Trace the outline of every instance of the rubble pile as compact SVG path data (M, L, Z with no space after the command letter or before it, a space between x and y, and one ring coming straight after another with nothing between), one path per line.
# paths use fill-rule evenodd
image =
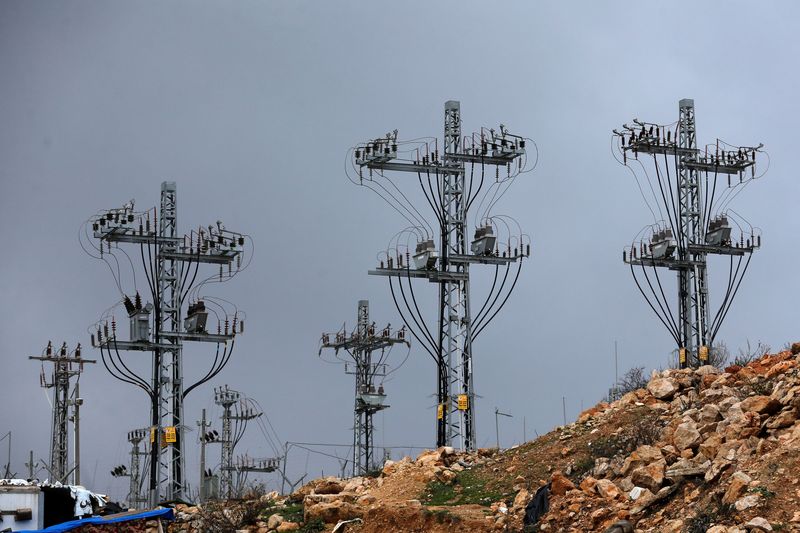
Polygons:
M744 367L733 366L721 371L711 366L655 373L645 389L633 391L611 405L602 404L582 414L576 423L561 429L562 435L577 434L598 434L616 412L635 409L653 415L648 422L655 428L653 440L628 452L605 457L588 456L591 468L574 483L560 471L553 472L550 512L536 527L541 531L600 531L683 532L740 533L770 531L800 531L800 378L798 374L798 344L791 350L763 357ZM579 447L565 448L566 457L578 451ZM575 469L576 460L565 466Z
M609 533L682 532L739 533L800 530L800 343L793 350L765 356L743 367L683 369L670 369L654 373L646 388L630 392L614 403L601 403L582 413L576 421L532 441L502 452L492 449L467 454L446 447L421 453L418 457L386 462L377 477L316 479L286 497L274 493L262 496L255 517L239 530L262 533L288 531L406 532L495 531L605 532ZM179 507L169 531L187 533L212 530L205 521L210 512L202 507ZM253 511L239 508L248 502L230 503L222 512L233 518ZM533 496L546 487L545 507L539 505L532 521Z

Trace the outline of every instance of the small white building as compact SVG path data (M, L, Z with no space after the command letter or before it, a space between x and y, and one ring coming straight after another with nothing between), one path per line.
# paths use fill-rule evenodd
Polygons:
M40 529L44 527L44 505L45 495L38 485L29 483L24 480L3 480L9 482L0 486L0 530L5 530L9 528L14 531L33 529ZM10 483L16 481L20 483Z

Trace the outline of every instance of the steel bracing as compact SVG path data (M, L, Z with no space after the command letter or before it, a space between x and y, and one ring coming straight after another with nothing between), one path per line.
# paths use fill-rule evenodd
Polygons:
M128 497L129 505L134 508L139 508L147 503L147 498L141 494L141 487L142 483L141 472L141 464L140 459L142 455L147 455L147 452L141 451L140 444L146 437L148 433L148 429L136 429L128 433L128 440L131 445L130 460L130 481Z
M376 330L374 323L370 321L368 300L360 300L358 304L357 319L357 326L354 332L350 333L343 331L333 334L323 334L320 355L324 348L333 348L338 355L340 350L346 351L353 363L345 363L345 371L355 376L355 392L353 438L353 476L362 476L367 474L377 466L374 454L374 429L373 418L374 414L389 407L385 402L386 397L382 383L375 383L383 380L387 374L386 358L391 347L397 344L407 344L404 328L393 333L388 325L380 331ZM374 352L380 352L380 357L373 357Z
M69 469L69 407L79 408L81 400L77 398L70 400L72 394L70 384L72 378L79 377L82 372L84 364L94 364L95 360L81 358L81 347L79 343L74 351L70 351L65 343L54 353L52 343L49 341L43 355L39 356L29 356L29 359L52 363L53 369L50 379L46 378L43 366L40 378L40 385L45 388L53 388L52 418L49 473L51 481L67 484L70 473L76 472L79 467L79 457L75 457L73 468ZM72 417L74 423L78 417Z
M506 286L509 265L526 257L524 235L513 231L508 224L510 217L494 216L491 210L508 185L522 172L526 162L525 138L510 134L502 124L498 130L483 129L478 133L463 138L460 105L459 101L447 101L444 112L444 151L440 154L436 143L417 147L415 159L401 159L402 147L394 132L354 148L354 167L358 172L358 183L375 191L414 225L412 229L417 232L417 245L413 267L411 253L395 249L371 275L388 276L393 297L406 325L414 336L437 362L437 446L454 445L464 449L474 449L476 442L473 362L473 342L476 336L507 301L508 294L498 302L498 297ZM400 203L392 191L398 187L384 174L391 171L416 173L423 193L436 218L433 224L428 223L413 203ZM471 313L470 264L495 265L495 283L501 292L490 294L475 321ZM439 285L439 300L436 332L431 332L419 311L410 282L407 290L402 287L413 278L425 278ZM487 188L486 194L493 193L476 220L477 229L471 250L468 246L469 209L484 185L484 173L487 166L495 167L494 183ZM495 243L498 229L504 225L510 234L503 253ZM391 185L385 187L377 182L380 177ZM481 210L487 198L485 194L477 208ZM477 167L481 181L472 177ZM500 176L500 168L508 171L508 176ZM433 239L438 239L440 248L436 251ZM502 283L497 285L498 273L502 274ZM517 269L509 294L519 274ZM468 179L466 164L471 165Z
M223 312L225 323L220 317L215 334L206 327L208 312L198 290L214 276L194 286L200 263L219 266L219 281L226 281L240 271L245 235L225 230L221 222L182 236L178 232L177 188L175 182L162 182L160 208L137 213L132 201L120 208L107 211L90 219L94 238L99 239L98 260L110 255L116 259L114 247L123 243L138 245L141 259L153 304L143 305L138 291L134 301L123 293L125 309L131 320L130 340L118 339L116 320L112 317L110 331L107 318L102 319L92 337L93 345L100 349L106 369L119 380L137 386L147 393L151 401L151 421L149 505L157 505L160 501L186 498L183 404L187 394L219 373L231 357L237 333L243 332L243 322L236 311L231 318L222 305L215 303ZM182 362L183 344L186 340L213 343L218 346L212 367L201 379L186 387ZM149 351L153 354L151 380L138 376L125 363L119 351ZM188 299L189 305L185 317L182 312ZM206 297L210 304L218 300ZM122 291L119 279L116 286Z
M712 352L714 339L729 309L749 264L750 256L760 245L761 237L751 225L734 211L725 209L738 193L737 188L761 175L756 175L756 155L762 153L762 145L751 147L730 145L719 140L702 148L698 148L694 102L691 98L679 101L679 119L672 125L662 125L634 120L634 126L624 125L622 132L614 130L623 164L641 163L639 155L649 155L653 159L657 184L650 183L657 211L662 218L646 228L650 237L634 243L623 252L623 261L629 265L638 287L652 309L670 332L678 347L680 367L707 363ZM718 310L712 315L709 302L707 259L709 255L728 256L731 263L726 293ZM658 267L678 272L677 317L673 312L658 275ZM728 186L726 192L718 194L717 182L718 176L727 176ZM735 225L740 231L739 239L731 235ZM655 217L655 212L643 192L644 198ZM738 183L731 184L731 177L737 178ZM646 283L640 283L638 271ZM645 169L645 179L651 180Z

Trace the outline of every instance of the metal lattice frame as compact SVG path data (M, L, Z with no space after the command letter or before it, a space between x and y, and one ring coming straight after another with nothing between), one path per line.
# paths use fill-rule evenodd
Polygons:
M678 205L670 205L673 192L667 167L667 190L663 190L656 160L656 174L670 225L653 233L649 242L634 243L623 254L623 261L629 264L638 288L652 309L670 331L678 346L680 367L707 364L714 338L731 305L748 265L751 254L760 247L761 239L753 230L747 240L743 230L738 242L730 239L730 226L727 237L720 238L719 228L710 229L714 221L708 216L715 199L717 175L727 175L730 188L730 176L738 176L740 186L747 171L755 179L756 156L764 145L735 147L731 150L718 140L716 150L701 152L697 145L694 100L682 99L679 103L679 118L673 142L666 127L634 119L635 126L623 125L625 132L613 131L621 140L620 147L625 165L630 155L638 159L639 154L660 155L674 157L676 174L675 192ZM729 256L731 260L728 289L713 320L710 316L707 259L709 254ZM661 298L657 295L645 271L649 268L667 268L678 273L678 317L674 320L656 272ZM652 294L652 299L636 278L634 266L641 267ZM708 174L712 174L713 187L709 190ZM700 181L705 172L705 195ZM733 258L740 258L734 272ZM740 271L742 260L746 255L745 267Z
M386 364L380 361L374 362L372 355L374 351L383 350L399 343L406 343L404 330L399 330L394 338L388 326L377 336L374 325L370 320L368 300L359 300L356 331L348 337L345 333L336 334L335 342L330 342L329 335L323 335L323 342L320 351L324 348L333 348L337 351L343 349L347 351L355 363L355 368L351 371L349 365L344 366L346 373L355 375L354 425L353 430L353 476L365 475L375 468L374 451L374 429L373 418L374 414L389 407L383 403L385 396L380 387L376 392L375 379L387 376Z
M411 269L410 254L406 253L407 265L403 265L402 257L398 254L396 267L391 257L376 270L370 270L368 274L397 278L402 293L402 278L424 278L439 285L438 332L428 334L426 326L420 325L421 317L409 308L411 323L407 320L398 302L390 278L390 288L398 310L412 334L424 344L428 340L431 345L428 351L437 363L437 405L436 446L451 446L472 450L476 447L475 406L472 355L473 326L470 305L470 264L509 265L527 256L520 247L500 254L496 250L472 255L467 241L468 209L472 192L466 190L465 163L507 168L510 176L511 165L525 154L525 139L516 135L509 145L504 126L500 125L500 137L491 129L492 140L487 142L481 132L482 146L462 147L460 102L446 101L444 118L444 151L439 161L437 151L412 161L398 159L396 131L382 139L374 139L355 149L355 163L359 168L359 180L362 185L365 179L360 169L368 168L371 182L373 172L399 171L417 174L421 182L423 174L427 175L430 188L430 176L435 175L439 189L438 207L428 200L437 215L439 224L440 252L430 265ZM426 330L421 341L413 325Z
M76 349L74 356L68 355L66 343L54 354L52 348L52 343L48 343L45 356L30 356L29 359L53 363L53 371L50 383L42 376L41 386L54 389L53 398L49 472L52 480L66 484L70 473L69 466L69 442L68 438L69 428L68 423L70 419L68 410L70 405L74 405L77 410L77 397L75 402L69 401L70 391L70 379L82 373L84 363L95 363L95 360L82 359L80 355L80 344ZM78 456L74 467L78 468Z
M678 274L679 294L679 324L681 328L683 345L689 354L696 354L699 347L709 345L708 330L709 319L706 253L689 252L690 247L705 244L705 230L702 226L702 208L703 204L698 170L686 164L697 161L697 148L694 103L693 99L684 99L679 102L679 148L689 149L679 159L679 224L680 234L675 237L683 244L679 249L679 258L684 261L692 261L692 267L680 270Z
M128 433L128 440L131 445L130 460L130 481L128 497L129 506L135 507L139 504L143 504L147 502L147 498L143 497L140 492L141 482L141 477L140 458L143 453L140 449L140 444L147 434L147 430L143 429L137 429Z
M233 491L233 473L234 469L233 462L232 411L232 406L240 400L240 395L237 391L231 390L226 386L217 390L215 394L215 403L223 407L222 424L221 453L220 474L220 487L219 489L221 498L231 498Z
M469 263L463 262L452 263L448 259L449 255L467 255L465 179L464 162L448 160L448 156L460 153L461 127L460 102L449 101L445 103L445 125L444 129L445 149L445 161L455 171L444 176L443 197L444 224L441 229L442 271L455 273L464 278L457 281L443 281L440 286L438 401L442 408L437 424L437 446L453 445L460 438L462 448L470 450L475 447L475 426L473 413L474 399L472 380L472 367L471 346L472 330L469 294ZM459 409L457 395L466 395L467 404L465 408Z

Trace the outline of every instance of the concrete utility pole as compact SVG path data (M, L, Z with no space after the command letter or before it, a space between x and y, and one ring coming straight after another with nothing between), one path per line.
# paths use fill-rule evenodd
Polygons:
M417 240L413 258L406 243L395 242L377 269L368 274L388 277L394 301L406 325L420 344L435 360L437 367L437 446L454 445L467 450L475 449L476 442L472 343L506 302L516 283L522 258L529 256L530 242L511 218L493 215L491 211L501 191L524 169L526 157L525 138L510 134L502 124L498 130L484 129L470 136L462 137L460 103L448 100L444 107L444 145L440 155L437 141L430 143L398 140L396 131L359 145L353 151L353 166L358 175L354 182L375 191L413 225L406 232ZM384 174L391 172L409 172L417 175L419 185L435 215L434 223L430 224L403 192L400 199L391 191L400 189ZM427 279L439 286L438 329L434 333L429 329L416 303L411 278ZM470 266L474 264L492 265L502 282L496 277L488 298L474 318L471 309ZM493 178L477 207L475 239L468 243L469 209L482 190L487 166L494 167ZM506 285L510 265L519 261L519 265L509 289ZM504 243L498 238L500 231L508 232ZM507 175L500 176L500 168L507 170ZM439 238L439 251L433 242ZM410 152L412 159L404 158Z
M206 430L212 425L206 421L206 410L203 408L201 421L196 422L199 428L200 442L200 476L199 499L201 503L205 501L206 497L206 490L205 492L206 484L206 445L207 441L206 436Z
M117 339L116 321L112 319L110 333L107 320L99 326L92 344L100 350L105 366L115 378L143 389L149 396L151 404L151 425L149 504L154 506L165 499L176 500L185 498L184 438L183 404L189 392L217 375L230 359L235 343L235 336L244 330L237 312L231 317L216 300L205 301L196 293L190 293L201 263L219 266L219 281L227 281L242 269L241 260L245 243L245 235L226 230L221 221L181 236L178 232L177 207L177 190L175 182L162 182L160 208L137 213L132 200L121 208L106 211L91 219L93 235L99 242L99 259L114 254L114 247L124 243L137 245L153 302L143 305L138 292L134 300L124 294L125 309L130 319L131 330L130 341ZM182 359L182 344L188 341L208 342L218 345L213 367L197 382L187 387L184 382ZM132 372L125 364L120 354L122 350L147 351L152 353L152 377L150 381ZM224 320L219 320L216 333L208 332L206 303L216 305L223 310ZM182 311L188 297L190 301L185 317Z
M389 407L385 402L385 395L382 382L376 385L376 381L382 381L387 374L386 358L392 346L396 344L407 344L404 328L393 333L389 324L378 333L373 322L370 321L368 300L360 300L358 304L357 325L356 330L349 334L343 330L334 334L323 334L320 355L324 348L333 348L337 354L343 349L355 365L344 364L346 373L355 375L354 431L353 436L353 476L364 476L374 468L374 435L373 414ZM380 357L373 358L374 352L380 352Z
M652 156L656 169L657 185L651 184L659 213L665 218L651 226L649 239L634 243L623 252L623 261L628 264L640 291L678 344L680 367L707 364L714 339L731 305L754 251L760 247L761 237L749 223L734 212L724 210L737 193L729 193L757 176L755 171L756 157L763 145L753 147L729 145L718 139L715 144L698 147L696 136L695 106L692 98L679 101L679 117L676 125L662 125L634 120L634 126L624 125L622 132L614 130L619 142L618 148L625 165L631 158L638 159L640 154ZM707 260L709 253L730 257L730 271L726 294L719 309L712 318L709 306ZM678 273L678 317L674 316L659 279L657 268L665 268ZM717 197L717 178L721 175L728 177L728 189ZM650 291L646 291L636 276L635 266L639 266ZM732 237L731 219L742 230L738 240ZM739 183L731 184L731 176L739 177ZM742 269L742 258L747 256Z
M78 394L76 389L74 401L69 400L70 394L70 380L82 373L84 364L93 364L97 361L82 358L80 343L71 353L65 342L55 354L51 342L49 342L42 356L30 356L29 359L52 363L53 371L48 381L43 366L40 376L40 385L45 388L50 388L54 390L53 397L50 460L49 468L52 480L66 484L70 471L68 467L69 458L68 443L68 412L69 406L73 405L75 410L72 418L74 426L75 450L74 460L75 484L79 484L80 480L79 471L79 426L78 409L80 404Z

